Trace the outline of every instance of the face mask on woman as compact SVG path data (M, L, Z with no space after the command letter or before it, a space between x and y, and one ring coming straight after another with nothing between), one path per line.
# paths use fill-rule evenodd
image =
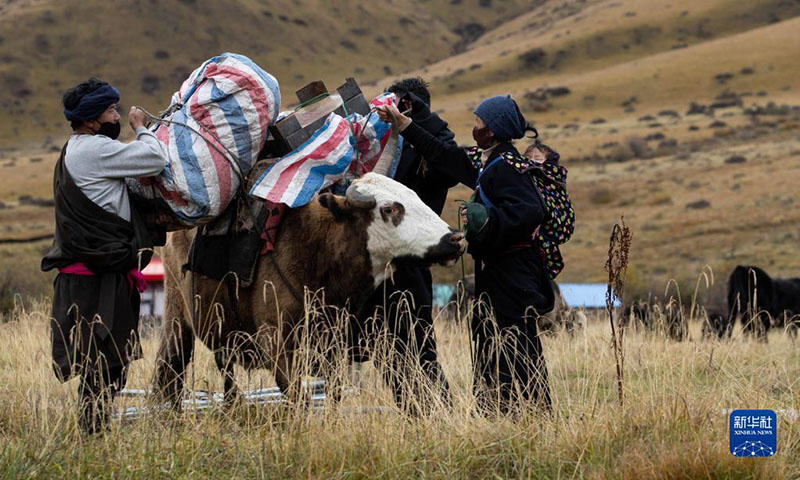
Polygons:
M483 150L487 149L491 147L495 144L495 140L493 135L491 131L488 127L478 128L477 126L473 128L472 135L478 147Z

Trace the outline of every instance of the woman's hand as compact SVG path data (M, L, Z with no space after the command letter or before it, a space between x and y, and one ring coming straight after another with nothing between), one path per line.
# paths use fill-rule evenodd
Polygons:
M396 120L400 131L402 131L412 122L411 118L404 115L398 110L396 106L387 104L376 107L376 111L382 121L390 123L392 118Z

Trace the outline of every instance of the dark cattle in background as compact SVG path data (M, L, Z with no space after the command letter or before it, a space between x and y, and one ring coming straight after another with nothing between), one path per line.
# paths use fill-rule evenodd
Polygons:
M722 340L731 338L734 321L729 317L717 312L709 313L703 324L702 329L703 338L706 339L715 339L714 338Z
M642 329L646 331L651 331L676 341L682 341L688 339L688 321L681 305L673 296L665 304L655 299L633 301L625 310L624 325Z
M741 315L743 330L746 335L755 335L760 341L767 341L767 331L772 327L786 328L794 340L796 336L798 325L796 316L800 315L800 278L778 279L773 279L762 269L752 266L737 266L729 276L728 304L730 318L734 320Z
M444 308L448 312L454 315L464 315L469 314L470 302L475 296L475 276L471 274L466 276L463 280L459 280L456 284L455 289Z

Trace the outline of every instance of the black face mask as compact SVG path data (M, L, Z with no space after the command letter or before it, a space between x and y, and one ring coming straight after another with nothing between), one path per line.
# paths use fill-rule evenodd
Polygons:
M478 147L483 150L487 149L491 147L495 144L495 139L491 131L488 127L480 128L476 127L473 128L472 135Z
M118 122L104 122L100 124L100 128L96 132L96 134L103 135L115 140L117 139L121 131L121 124Z

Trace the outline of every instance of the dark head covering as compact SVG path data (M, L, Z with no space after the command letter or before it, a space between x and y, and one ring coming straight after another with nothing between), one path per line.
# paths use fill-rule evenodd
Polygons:
M509 94L505 96L497 96L491 97L485 100L474 110L474 114L481 118L487 126L494 134L495 138L500 141L508 141L512 139L518 139L523 137L525 133L526 123L516 103Z
M66 118L71 121L87 121L96 119L111 105L118 102L120 98L119 90L108 84L104 84L98 88L82 96L77 106L70 110L66 108L63 111Z

